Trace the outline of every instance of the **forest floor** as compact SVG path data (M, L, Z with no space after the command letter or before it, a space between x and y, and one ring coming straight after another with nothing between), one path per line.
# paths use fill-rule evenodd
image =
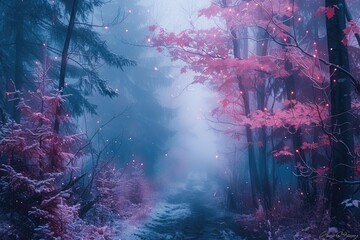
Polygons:
M223 205L222 200L214 198L214 193L218 191L216 184L205 176L198 175L194 174L189 176L185 182L180 184L174 184L156 198L157 200L147 212L146 217L137 221L120 221L114 224L117 225L114 239L119 240L261 240L266 239L289 240L306 240L335 239L325 232L326 229L315 223L313 213L296 212L291 211L291 214L281 214L277 216L273 230L275 238L268 238L267 233L269 230L265 222L260 222L256 214L242 214L229 212ZM355 239L360 236L355 230L351 234L347 233L346 237L341 239Z
M213 184L204 177L190 176L184 184L173 188L171 192L162 197L163 201L158 202L152 209L147 219L136 225L123 223L120 231L120 236L116 239L133 240L178 240L182 239L191 240L209 240L213 239L236 240L267 239L265 235L248 233L240 226L234 224L234 215L219 207L213 196Z

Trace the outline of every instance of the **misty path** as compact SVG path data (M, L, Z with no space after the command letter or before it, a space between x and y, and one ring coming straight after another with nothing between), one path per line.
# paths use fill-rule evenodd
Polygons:
M233 223L231 215L219 207L214 200L211 183L207 178L193 176L187 179L186 183L166 196L163 202L159 202L154 208L148 219L141 224L131 229L123 239L138 240L151 240L156 239L161 240L202 239L206 240L217 239L242 240L243 239L260 239L245 237L245 233L241 233L242 229L237 229Z

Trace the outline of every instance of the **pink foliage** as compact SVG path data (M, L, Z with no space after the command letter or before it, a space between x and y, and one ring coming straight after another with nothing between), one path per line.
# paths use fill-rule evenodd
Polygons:
M149 204L151 195L151 188L148 182L143 175L142 164L135 162L128 163L124 169L118 169L113 166L108 165L102 169L96 181L96 189L100 195L99 205L107 208L111 211L116 212L119 217L130 218L133 220L144 217L146 214L147 205Z
M325 166L322 167L317 169L316 168L316 173L321 176L322 176L328 173L329 169L329 167Z
M335 10L336 6L330 7L322 7L324 6L320 7L316 10L315 15L316 16L320 16L325 13L326 17L329 19L331 19L335 14Z
M301 149L306 150L313 150L319 147L319 144L315 142L311 143L305 142L303 142L301 148Z
M17 205L14 209L19 214L30 221L40 225L35 227L34 234L38 234L42 238L47 235L64 239L70 239L68 225L74 221L78 216L79 205L73 204L69 199L70 196L69 189L63 189L63 185L72 166L77 157L81 156L81 152L75 152L76 146L82 142L82 135L76 134L68 135L58 134L53 131L53 125L55 118L55 108L65 101L63 97L58 94L54 95L50 95L45 88L38 88L44 91L31 92L24 97L18 106L22 114L22 122L18 124L10 122L2 129L0 143L0 151L5 164L0 167L0 178L3 195L0 198L1 201L8 201L7 197L11 196L11 200Z
M354 22L353 20L349 22L348 25L343 31L345 35L342 41L344 45L348 45L348 44L351 34L360 34L360 28L355 21Z

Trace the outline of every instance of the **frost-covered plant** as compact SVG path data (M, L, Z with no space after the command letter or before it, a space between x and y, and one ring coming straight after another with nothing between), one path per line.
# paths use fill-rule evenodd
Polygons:
M0 230L1 239L52 239L56 238L71 239L68 227L77 217L79 206L71 203L71 189L65 187L66 178L69 172L73 170L72 166L76 157L74 146L82 137L77 134L61 135L53 132L53 125L56 114L54 109L66 99L55 92L51 92L45 72L40 69L38 79L36 83L37 91L26 93L19 103L18 108L22 113L22 121L19 125L10 121L2 129L0 139L0 207L3 214L3 220L9 224L7 228Z
M354 207L359 208L360 202L360 200L352 199L347 199L343 201L342 204L346 208Z
M150 199L150 186L143 175L142 164L135 161L128 163L125 168L119 169L111 165L107 165L100 171L96 180L95 191L99 196L99 201L95 204L93 209L89 212L88 217L90 217L94 224L101 225L101 224L110 223L110 219L117 218L128 219L130 218L134 220L142 217L146 213Z

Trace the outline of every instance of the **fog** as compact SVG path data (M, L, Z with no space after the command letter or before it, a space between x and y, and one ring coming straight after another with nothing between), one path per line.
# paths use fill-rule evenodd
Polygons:
M159 240L202 239L206 240L283 239L355 239L360 238L360 128L359 102L360 86L360 5L354 1L214 0L24 0L0 1L0 181L0 239L56 239L73 240L92 239Z
M124 94L120 81L134 80L134 84L139 84L151 74L151 78L144 81L158 80L162 85L153 89L157 99L163 108L174 110L174 114L162 124L175 134L167 140L166 146L156 159L147 159L143 155L141 159L146 164L156 164L153 177L160 178L164 186L173 180L180 181L186 181L187 175L194 175L194 171L205 176L209 170L213 171L218 157L217 143L220 137L213 131L207 119L216 102L216 98L207 87L199 84L191 84L194 77L193 73L180 74L180 69L184 64L179 61L171 61L169 57L145 46L147 42L148 26L157 24L171 31L180 31L191 27L190 21L200 27L205 24L198 21L197 12L200 8L207 5L207 0L195 4L191 1L173 1L169 2L159 1L144 1L126 3L125 7L115 1L104 6L96 16L103 21L111 21L111 16L115 16L114 9L119 8L119 12L125 15L123 22L100 30L106 37L111 47L120 53L129 56L135 55L138 66L133 69L128 68L123 71L116 71L110 68L104 72L112 86L119 90L119 94ZM113 116L122 111L124 107L132 107L131 102L124 106L119 99L109 100L100 97L93 101L101 112L98 116L91 117L93 121L105 122ZM107 132L107 128L112 129L120 126L116 119L102 130L104 138L109 139L113 136L114 131ZM147 70L141 74L142 68ZM136 76L131 73L138 72ZM131 155L128 160L133 160ZM153 109L147 109L150 113ZM140 26L140 30L135 28ZM138 137L142 137L140 132Z

